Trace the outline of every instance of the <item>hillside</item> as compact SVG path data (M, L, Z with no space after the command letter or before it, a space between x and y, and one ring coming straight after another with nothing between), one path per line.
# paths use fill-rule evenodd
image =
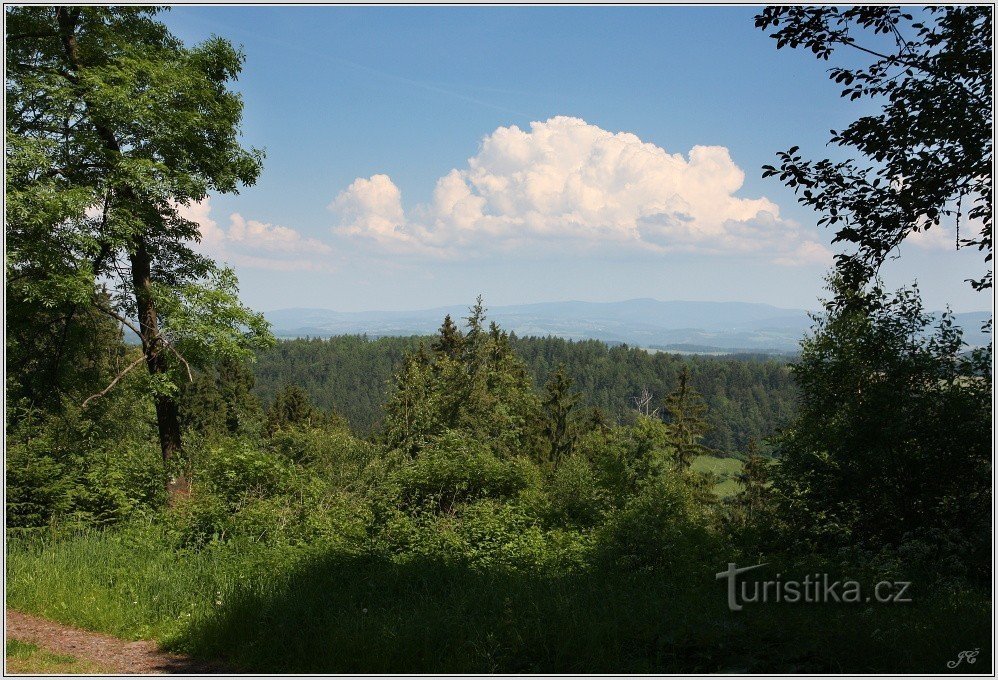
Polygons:
M792 415L796 392L785 363L763 357L711 357L685 356L606 344L597 340L571 341L558 338L515 338L513 350L525 361L538 388L558 365L563 363L588 407L598 407L612 420L626 422L634 418L632 398L647 388L658 402L676 386L682 366L689 366L693 385L704 396L710 408L711 431L707 436L706 445L724 452L744 449L750 437L760 439L769 435ZM370 339L355 335L280 341L276 347L259 353L255 367L256 391L266 405L284 383L302 386L319 407L338 411L356 431L369 432L378 425L390 378L406 353L429 339L414 337Z

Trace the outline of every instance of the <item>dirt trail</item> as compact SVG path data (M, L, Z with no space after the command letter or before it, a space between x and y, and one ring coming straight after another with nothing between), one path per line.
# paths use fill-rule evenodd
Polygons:
M153 641L139 641L131 642L108 635L75 628L39 617L11 610L6 610L6 636L37 645L53 653L69 655L82 660L88 660L114 673L133 674L200 674L233 672L218 663L197 661L185 656L162 652Z

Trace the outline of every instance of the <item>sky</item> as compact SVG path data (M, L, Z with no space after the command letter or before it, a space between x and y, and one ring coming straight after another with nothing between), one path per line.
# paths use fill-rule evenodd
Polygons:
M200 250L235 267L245 303L259 310L312 306L342 311L423 309L472 302L480 292L490 306L566 300L613 301L635 298L761 302L783 307L816 309L832 259L831 233L776 178L762 179L760 167L794 144L810 157L836 156L826 144L830 132L873 110L865 103L842 100L823 63L803 51L783 50L754 25L752 7L178 7L161 18L188 45L218 34L242 46L247 61L234 88L244 96L243 143L266 151L262 176L237 195L213 195L183 211L202 226ZM964 279L982 274L984 265L977 251L954 250L954 234L942 227L902 246L901 256L883 271L893 288L918 280L927 308L965 311L991 309L992 297L973 292Z

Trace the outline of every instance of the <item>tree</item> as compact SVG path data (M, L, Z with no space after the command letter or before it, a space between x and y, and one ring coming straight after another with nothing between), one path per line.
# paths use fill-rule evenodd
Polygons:
M992 377L990 348L967 352L959 330L948 313L935 322L923 310L916 287L889 295L876 284L857 292L839 279L831 280L831 293L846 304L826 303L826 314L817 318L792 372L800 387L799 416L774 440L780 464L774 471L774 487L780 516L806 549L830 551L857 546L875 550L897 547L907 541L925 542L941 552L936 558L957 556L962 563L984 570L990 566Z
M824 214L818 223L838 228L834 241L854 244L855 252L837 255L837 266L844 281L855 289L874 278L880 266L908 235L939 227L944 217L956 221L956 247L975 247L984 253L985 264L992 260L993 181L992 8L984 5L914 8L882 5L850 7L768 7L756 17L756 26L765 30L773 28L778 47L807 48L819 59L828 60L843 47L874 58L864 67L831 67L830 78L843 86L842 96L854 100L865 98L881 107L879 114L860 117L839 133L833 130L829 143L859 152L864 160L804 161L797 146L779 154L780 167L764 166L764 177L776 175L798 195L799 202ZM970 281L977 291L993 286L990 266L981 278ZM960 237L960 217L975 233Z
M461 332L453 322L450 315L447 314L438 332L438 335L431 345L431 349L439 356L452 359L456 359L460 357L463 343L463 336Z
M544 433L550 446L548 459L553 466L572 453L578 433L574 412L582 395L571 392L573 381L568 376L562 364L552 373L547 382L541 402L545 418Z
M494 323L486 327L485 310L480 297L470 312L457 356L438 351L429 352L422 348L407 355L400 370L395 374L391 393L385 406L384 439L388 446L402 450L414 457L424 448L449 431L457 431L489 444L496 452L505 455L516 455L533 451L537 443L538 427L541 417L539 400L533 389L532 379L521 359L514 353L508 335ZM457 334L445 322L431 346L441 347Z
M688 470L695 457L707 453L708 449L701 443L709 428L706 418L707 406L700 395L689 385L689 369L684 367L679 377L679 385L675 391L667 396L664 403L670 427L670 439L675 448L675 459L678 467L682 470Z
M771 461L759 453L756 441L752 439L749 443L748 452L741 471L737 478L742 487L735 497L735 502L742 511L745 522L750 525L759 520L759 516L767 506L771 495L769 490Z
M240 304L234 273L193 252L188 244L199 239L198 225L181 217L177 207L204 199L209 191L227 193L254 182L260 171L262 153L241 148L238 137L243 102L226 87L240 72L244 56L225 40L216 37L189 49L152 18L158 10L145 7L67 7L21 6L7 10L7 287L22 304L66 310L71 322L75 310L96 310L136 333L142 345L142 361L128 365L126 372L144 362L148 373L148 392L154 400L162 458L167 461L182 447L177 394L179 381L192 378L191 366L224 356L243 357L270 339L266 321Z
M274 402L268 410L266 420L266 431L269 436L282 429L294 426L304 426L315 427L324 425L328 420L319 410L314 407L306 391L297 385L289 384L277 392Z
M246 362L233 359L224 359L215 365L208 367L197 374L194 381L186 386L180 393L181 420L185 432L192 431L201 436L224 435L234 435L256 432L262 419L262 408L258 399L252 392L255 380L252 371Z

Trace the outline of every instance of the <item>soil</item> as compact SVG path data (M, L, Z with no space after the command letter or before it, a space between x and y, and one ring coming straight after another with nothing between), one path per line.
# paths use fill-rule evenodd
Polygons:
M79 629L39 617L11 610L6 610L6 637L34 644L52 653L71 656L91 662L113 673L130 674L204 674L234 672L220 663L195 660L185 656L161 651L154 641L127 641L108 635Z

